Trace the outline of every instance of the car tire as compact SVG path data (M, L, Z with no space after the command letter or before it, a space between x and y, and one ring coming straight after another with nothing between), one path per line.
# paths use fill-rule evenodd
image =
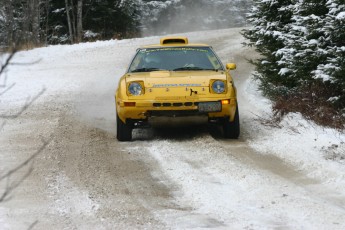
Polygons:
M119 117L117 114L117 137L118 141L131 141L132 139L132 126L129 124L124 123Z
M238 106L236 106L236 109L234 121L231 122L227 119L224 121L223 128L224 137L230 139L238 139L238 138L240 134L240 130L239 113Z

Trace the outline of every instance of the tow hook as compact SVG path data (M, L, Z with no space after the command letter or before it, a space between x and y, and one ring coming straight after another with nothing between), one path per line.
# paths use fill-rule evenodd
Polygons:
M190 96L192 96L193 92L196 96L198 93L198 91L193 91L191 88L190 91Z

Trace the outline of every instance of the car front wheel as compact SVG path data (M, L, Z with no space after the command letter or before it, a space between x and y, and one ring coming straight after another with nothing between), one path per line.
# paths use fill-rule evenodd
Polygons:
M225 138L234 139L238 139L240 133L240 129L239 114L238 106L237 105L236 109L234 121L230 122L228 119L224 120L223 127L224 136Z
M132 139L132 126L129 124L124 123L119 117L117 114L117 139L120 141L131 141Z

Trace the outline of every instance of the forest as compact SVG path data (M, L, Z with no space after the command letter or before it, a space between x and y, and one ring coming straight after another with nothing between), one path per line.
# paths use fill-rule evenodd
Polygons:
M221 0L211 1L203 0L199 1L187 0L162 0L158 1L142 0L0 0L0 47L9 49L15 46L23 48L42 46L50 44L69 44L88 41L114 39L119 39L161 34L201 30L225 28L243 26L246 22L246 13L248 12L250 0Z

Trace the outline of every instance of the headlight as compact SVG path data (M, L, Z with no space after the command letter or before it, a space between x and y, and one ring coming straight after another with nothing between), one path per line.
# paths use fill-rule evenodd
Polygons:
M225 85L224 81L219 80L215 80L212 84L212 90L214 93L218 93L218 94L226 92L225 91Z
M140 83L136 82L133 82L129 83L128 87L128 91L130 94L135 96L143 94L143 87Z

